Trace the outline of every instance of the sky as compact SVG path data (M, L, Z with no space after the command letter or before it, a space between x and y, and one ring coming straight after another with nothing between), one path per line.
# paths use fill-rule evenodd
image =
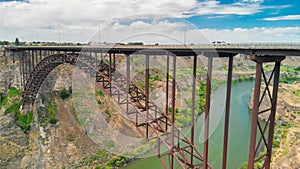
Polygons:
M14 41L17 36L22 41L89 42L89 41L102 42L133 42L140 41L146 44L173 44L192 43L196 44L209 43L213 41L224 41L232 43L300 43L300 0L179 0L79 0L20 0L16 1L10 0L0 0L0 40Z

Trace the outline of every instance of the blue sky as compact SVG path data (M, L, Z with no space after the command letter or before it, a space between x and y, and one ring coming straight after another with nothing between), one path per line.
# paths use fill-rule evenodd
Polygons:
M234 43L300 43L300 1L296 0L175 0L146 0L125 0L121 1L113 0L30 0L22 1L0 0L0 39L13 41L17 37L24 41L58 41L59 36L61 41L83 42L94 41L109 42L142 41L146 43L182 43L185 33L187 43L207 43L217 40L223 40ZM99 30L101 35L99 40Z
M201 28L232 29L239 27L241 28L264 27L268 27L272 28L277 27L283 27L300 26L300 16L293 20L292 19L264 20L267 18L279 17L283 16L294 15L300 15L300 1L294 0L286 0L282 1L278 0L265 0L260 3L261 11L259 11L250 15L232 14L227 15L225 14L212 14L193 16L188 19L188 20L196 25ZM220 1L220 5L228 5L233 4L237 2L236 0L224 0Z

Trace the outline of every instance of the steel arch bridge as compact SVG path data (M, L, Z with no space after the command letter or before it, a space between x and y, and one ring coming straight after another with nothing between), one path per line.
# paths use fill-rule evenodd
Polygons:
M176 164L182 168L212 168L209 164L208 158L209 124L212 69L213 57L224 57L228 58L227 85L225 119L222 169L226 169L227 159L228 133L229 126L230 104L233 63L234 56L240 53L249 55L256 64L256 73L253 104L252 119L252 123L248 164L248 168L254 168L254 163L260 160L264 160L263 167L269 169L271 160L277 98L280 70L280 63L288 56L300 56L300 46L269 46L265 45L257 46L238 45L224 46L193 46L192 48L185 46L117 46L110 47L72 46L24 47L7 47L5 50L5 57L9 56L20 60L20 69L22 76L23 93L22 98L23 106L30 104L34 104L35 98L41 85L49 73L57 66L66 63L73 65L77 64L83 70L96 78L96 82L101 85L102 89L116 100L117 103L126 105L126 114L132 114L135 118L134 124L139 130L143 136L149 140L154 138L148 134L152 131L157 139L157 149L154 150L158 158L161 162L164 168L176 168ZM187 56L192 58L193 67L192 102L192 108L191 120L193 125L195 119L197 60L199 54L204 56L208 59L206 83L206 93L204 147L203 154L195 147L194 131L194 126L190 129L191 135L189 138L182 133L180 129L175 126L175 115L176 79L176 57ZM166 99L170 90L172 99L171 106L171 114L168 113L168 99L165 110L161 110L149 99L149 55L164 55L167 57L166 74ZM145 90L141 89L130 80L131 65L130 60L130 55L137 52L145 57ZM116 59L121 54L126 60L126 70L125 75L117 72ZM266 127L261 126L258 120L258 114L269 113ZM263 68L264 63L274 63L274 67L270 76L268 78ZM269 97L271 107L265 110L260 109L262 100L266 97ZM266 149L266 153L259 156L259 147L262 143ZM170 150L166 153L161 153L160 144L162 144ZM162 160L163 155L169 157L168 165ZM261 83L265 83L265 88L261 94ZM256 140L257 136L257 132L261 133L258 142ZM268 89L270 85L273 85L273 90ZM169 90L169 83L173 85ZM106 53L106 58L101 54ZM101 61L97 58L101 56Z

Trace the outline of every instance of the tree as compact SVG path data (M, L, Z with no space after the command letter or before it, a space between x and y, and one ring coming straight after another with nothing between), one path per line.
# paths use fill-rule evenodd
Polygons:
M18 46L20 45L19 39L17 37L15 40L15 45Z

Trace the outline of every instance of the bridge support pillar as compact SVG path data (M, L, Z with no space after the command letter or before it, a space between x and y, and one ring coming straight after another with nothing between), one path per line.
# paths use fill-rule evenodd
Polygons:
M149 75L150 77L149 70L149 55L146 55L146 60L145 75L145 92L146 96L145 100L146 98L145 102L146 116L146 138L150 137L149 136L149 123L148 125L149 119Z
M233 55L231 56L229 56L228 65L227 85L226 102L225 119L224 130L224 134L223 151L222 168L222 169L226 169L227 167L227 156L228 142L229 124L230 107L231 93L232 80L233 62Z
M281 61L285 59L285 56L252 56L251 59L256 62L256 76L253 101L252 119L251 130L250 143L248 163L248 168L253 169L256 162L259 162L263 165L258 168L263 168L270 169L270 164L272 152L272 148L273 138L275 119L277 99L280 69L280 65ZM274 68L270 76L268 78L266 75L263 68L263 64L268 62L274 62ZM258 120L259 114L263 114L263 113L268 115L268 119L265 126L263 128ZM264 98L268 97L270 104L270 108L262 110L261 104ZM256 144L258 130L260 134L258 144ZM262 80L265 88L261 94ZM270 86L273 79L273 88L271 93ZM262 149L267 150L259 153ZM268 127L268 135L266 131Z
M172 82L172 104L171 121L171 144L170 157L171 155L170 162L170 167L171 169L175 168L174 165L175 145L175 108L176 100L175 102L176 96L176 64L176 55L174 55L173 58L173 70L172 77L173 75Z
M209 119L210 109L211 91L211 87L212 71L212 67L213 57L211 56L207 56L208 58L207 76L206 83L206 98L205 115L205 120L204 137L204 153L203 164L203 168L206 169L208 168L208 156L209 136Z

